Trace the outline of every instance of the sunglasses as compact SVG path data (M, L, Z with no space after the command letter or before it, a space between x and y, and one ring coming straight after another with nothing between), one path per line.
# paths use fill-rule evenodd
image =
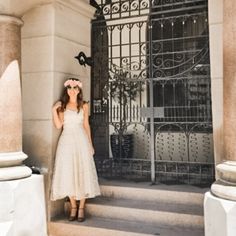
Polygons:
M71 87L73 86L67 86L67 89L71 90L69 89L79 90L79 87L77 86Z

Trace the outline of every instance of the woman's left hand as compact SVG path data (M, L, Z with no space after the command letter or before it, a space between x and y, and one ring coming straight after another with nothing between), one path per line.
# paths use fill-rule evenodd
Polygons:
M95 153L95 151L93 146L91 144L91 151L92 157Z

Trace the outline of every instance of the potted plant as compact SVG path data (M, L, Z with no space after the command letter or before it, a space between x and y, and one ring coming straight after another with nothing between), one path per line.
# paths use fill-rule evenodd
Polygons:
M116 68L114 75L110 80L110 99L112 99L116 102L119 115L119 122L112 122L116 133L111 134L110 139L112 154L114 159L123 158L131 158L133 153L133 134L128 133L127 130L129 123L127 120L128 116L128 112L130 108L128 110L128 103L131 101L135 101L135 99L142 89L141 83L136 81L132 81L130 78L130 73L121 69L117 70ZM110 108L113 109L115 108Z

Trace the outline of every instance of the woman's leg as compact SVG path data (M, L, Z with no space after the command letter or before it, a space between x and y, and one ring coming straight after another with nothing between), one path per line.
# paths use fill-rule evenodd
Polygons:
M77 208L77 204L75 198L76 197L69 197L72 209L73 208Z
M72 221L76 219L77 214L77 210L78 210L76 201L75 197L69 197L71 206L70 216L69 217L69 221Z
M85 203L86 199L81 199L79 205L80 210L81 209L85 208Z
M84 211L85 207L85 203L86 199L81 199L79 205L78 216L78 220L79 222L83 222L85 219L85 212Z

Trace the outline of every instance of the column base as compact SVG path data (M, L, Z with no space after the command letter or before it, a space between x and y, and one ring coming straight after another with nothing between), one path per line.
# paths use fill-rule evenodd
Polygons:
M226 161L216 166L217 173L219 177L219 180L212 184L211 189L212 193L218 197L225 199L230 200L236 201L236 161Z
M28 156L24 153L21 151L19 152L14 152L4 153L0 153L0 181L13 180L27 177L31 176L32 172L30 168L26 166L22 165L22 161L26 159Z
M236 186L236 161L226 161L222 163L217 165L216 168L218 174L220 179L230 183L235 183Z
M236 218L236 202L219 198L213 195L209 192L208 191L205 195L204 202L204 218L205 232L205 236L235 236L236 234L236 224L235 226Z
M236 185L233 185L229 183L225 183L225 182L221 180L218 180L212 184L211 189L212 193L218 197L229 200L236 201Z
M45 203L44 186L43 175L32 175L31 177L23 179L18 180L4 181L0 182L0 226L1 236L18 235L47 236L46 216Z
M0 170L0 181L15 180L28 177L31 176L32 172L30 168L26 166L22 165L21 166L7 167L1 167Z
M21 151L19 152L14 152L4 153L0 153L0 167L7 167L21 165L23 160L27 159L28 156L24 153Z

